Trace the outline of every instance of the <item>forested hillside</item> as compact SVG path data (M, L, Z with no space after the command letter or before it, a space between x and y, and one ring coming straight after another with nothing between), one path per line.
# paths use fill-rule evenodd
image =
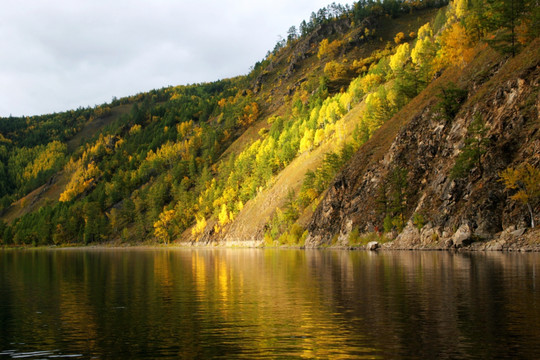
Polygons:
M539 11L534 0L417 1L392 1L358 2L349 7L334 4L313 13L310 19L290 28L285 38L244 76L209 83L163 88L89 108L42 116L0 119L0 243L7 245L89 244L94 243L190 242L195 243L251 241L273 245L359 245L375 238L382 242L406 236L419 239L429 227L434 243L468 230L468 239L489 238L512 225L531 226L538 217L540 170L538 66L540 59L538 48ZM500 220L483 224L490 216Z

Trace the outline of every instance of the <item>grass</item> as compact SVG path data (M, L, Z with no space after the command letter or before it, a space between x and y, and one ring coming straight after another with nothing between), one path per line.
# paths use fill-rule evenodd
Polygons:
M375 241L379 243L385 243L389 241L383 234L372 232L370 233L360 234L358 228L354 228L349 235L348 241L350 246L365 246L369 243Z

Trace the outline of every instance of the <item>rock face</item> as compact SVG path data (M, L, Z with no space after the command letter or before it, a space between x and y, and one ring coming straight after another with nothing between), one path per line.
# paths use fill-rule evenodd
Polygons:
M459 248L469 245L472 243L472 232L470 228L467 224L463 224L465 225L460 226L453 236L452 237L452 243L454 247Z
M327 243L334 234L346 234L356 227L360 233L369 232L369 227L382 228L384 215L377 208L381 185L389 183L393 169L405 169L407 176L405 219L412 219L415 213L424 215L426 225L419 231L410 220L394 242L404 247L431 246L440 248L469 246L475 240L486 240L500 235L502 231L512 225L522 228L530 221L525 207L509 198L497 174L510 166L515 167L525 162L540 168L540 126L539 122L540 98L539 92L540 72L540 40L536 41L517 58L503 59L493 52L486 55L493 59L490 64L474 62L464 69L445 72L392 119L385 123L359 151L336 178L318 208L308 226L309 234L305 246L317 246ZM479 115L485 123L489 144L481 159L481 166L476 166L463 178L452 178L450 173L465 142L469 125ZM468 91L468 96L456 117L452 119L445 118L436 107L438 100L437 93L451 81ZM537 205L536 214L540 212Z

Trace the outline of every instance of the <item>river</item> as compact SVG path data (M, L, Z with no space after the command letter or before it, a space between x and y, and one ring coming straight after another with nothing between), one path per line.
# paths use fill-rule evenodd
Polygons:
M0 359L21 358L33 359L64 358L89 359L199 359L223 358L344 359L372 358L395 359L540 359L540 254L497 253L493 252L471 253L385 251L379 252L319 250L162 248L110 249L84 249L0 250Z

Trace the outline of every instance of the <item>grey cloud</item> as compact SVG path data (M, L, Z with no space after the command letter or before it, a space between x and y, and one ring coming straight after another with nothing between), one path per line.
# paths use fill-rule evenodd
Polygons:
M183 0L32 0L14 1L6 0L0 13L0 43L4 44L0 57L0 116L45 113L104 103L114 96L120 97L165 86L209 81L244 74L274 46L278 34L285 35L289 26L295 25L328 2L301 0L296 1L276 0L255 1L239 0L220 1L216 0L187 1Z

